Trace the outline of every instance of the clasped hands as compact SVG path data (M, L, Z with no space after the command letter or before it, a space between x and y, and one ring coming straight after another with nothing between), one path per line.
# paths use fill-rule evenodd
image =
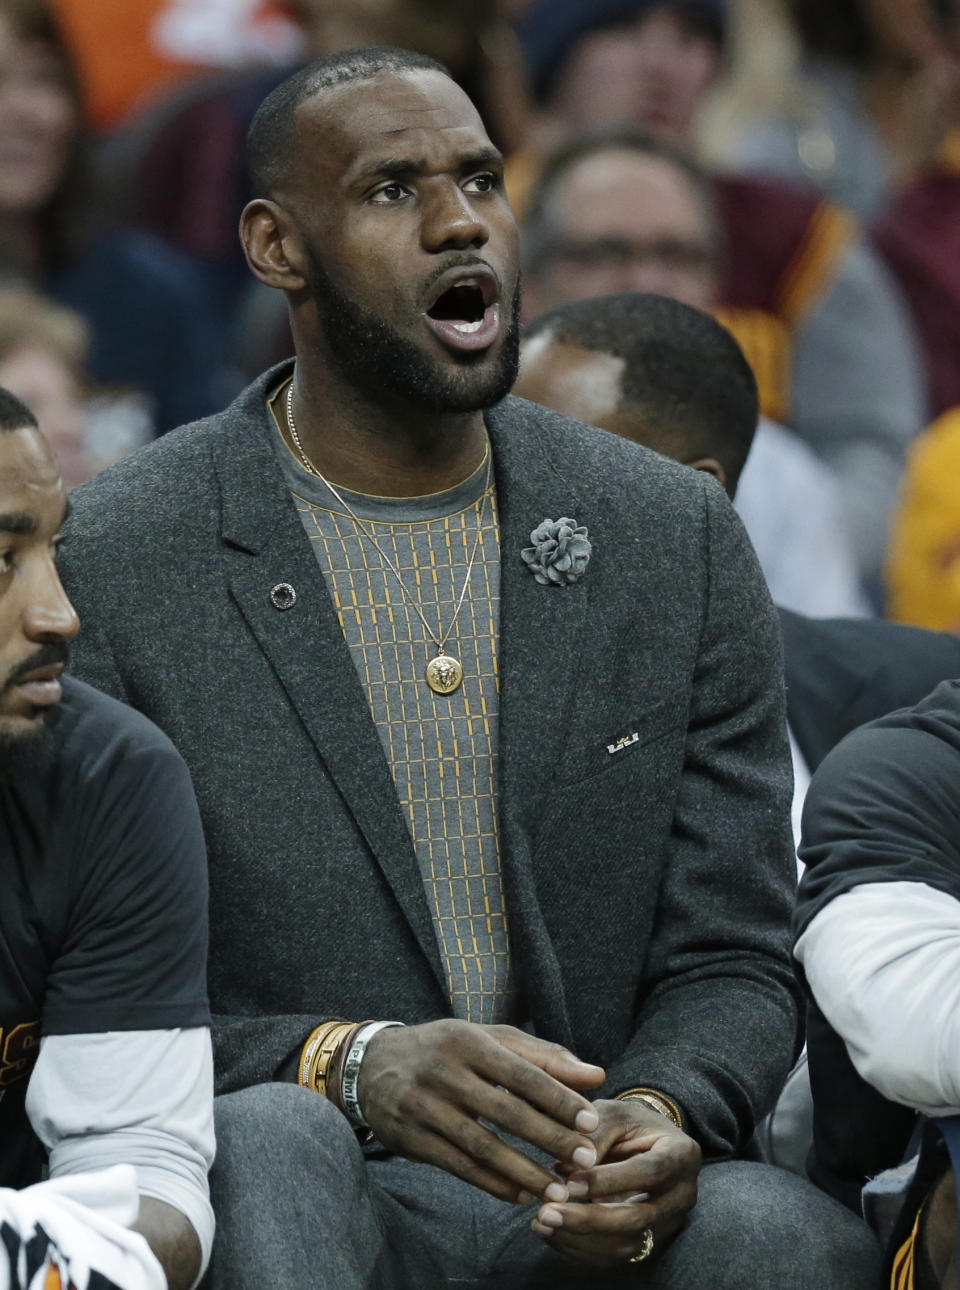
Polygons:
M366 1119L384 1146L407 1159L433 1164L503 1200L523 1204L542 1202L530 1227L557 1250L602 1266L615 1266L642 1253L648 1228L658 1249L681 1228L696 1199L701 1150L694 1141L664 1117L640 1101L588 1100L579 1091L597 1088L605 1078L602 1068L580 1061L565 1049L508 1026L482 1026L455 1019L381 1031L370 1043L361 1070L358 1094ZM552 1169L505 1142L495 1130L507 1133L544 1152L555 1163Z

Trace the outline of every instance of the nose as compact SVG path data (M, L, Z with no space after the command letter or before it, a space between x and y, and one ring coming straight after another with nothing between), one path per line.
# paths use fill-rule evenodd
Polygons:
M80 620L64 589L55 565L51 559L45 562L47 567L38 573L36 579L29 588L22 619L24 634L31 640L39 644L70 640L77 635L80 627Z
M486 222L479 214L469 195L462 190L457 182L444 182L442 186L425 198L421 226L421 238L424 249L433 252L449 249L481 248L489 240L489 229Z

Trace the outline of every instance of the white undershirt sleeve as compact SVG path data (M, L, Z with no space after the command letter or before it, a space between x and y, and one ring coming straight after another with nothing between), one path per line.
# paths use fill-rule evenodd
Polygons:
M795 951L820 1010L841 1038L858 1073L888 1098L932 1116L960 1115L960 902L947 893L921 883L891 882L860 885L836 898L816 915L798 942Z
M139 1194L163 1201L180 1211L194 1227L202 1250L202 1269L208 1264L215 1226L206 1177L214 1155L212 1051L209 1030L201 1027L187 1029L131 1031L44 1036L38 1058L29 1083L26 1107L34 1131L50 1152L50 1176L54 1178L126 1164L135 1166Z
M802 815L805 798L811 782L811 773L791 729L788 724L788 733L794 778L794 787L791 808L791 824L793 833L795 850L799 849L802 833ZM797 861L798 880L802 876L804 867L798 856Z

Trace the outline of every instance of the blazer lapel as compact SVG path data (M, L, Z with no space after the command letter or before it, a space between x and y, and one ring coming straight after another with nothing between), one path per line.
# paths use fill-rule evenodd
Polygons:
M214 463L221 490L224 555L230 592L344 800L397 899L440 984L446 988L436 937L410 835L400 808L393 779L369 711L367 699L341 631L327 587L274 458L263 395L280 380L279 368L249 411L245 425L239 423L230 438L214 445ZM290 609L277 609L270 592L280 584L290 584L297 596Z
M500 664L501 673L499 794L505 878L513 931L512 950L531 1010L542 1031L562 1043L573 1043L559 965L537 894L532 851L540 815L552 792L552 771L562 757L569 724L569 701L583 654L582 638L588 617L589 575L569 587L539 585L521 559L521 550L530 545L530 532L545 519L572 517L585 522L575 488L539 454L533 419L528 433L519 433L518 421L526 418L525 403L511 398L487 414L494 452L501 541Z

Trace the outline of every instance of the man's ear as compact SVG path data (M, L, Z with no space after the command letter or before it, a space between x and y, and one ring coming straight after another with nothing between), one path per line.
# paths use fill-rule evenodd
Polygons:
M301 270L303 251L301 239L286 211L275 202L265 199L256 199L247 204L240 217L239 233L247 261L252 273L262 282L271 287L287 291L296 291L306 286L306 280Z
M717 459L710 457L703 457L690 460L684 463L692 468L713 475L725 490L727 486L727 477L725 469Z

